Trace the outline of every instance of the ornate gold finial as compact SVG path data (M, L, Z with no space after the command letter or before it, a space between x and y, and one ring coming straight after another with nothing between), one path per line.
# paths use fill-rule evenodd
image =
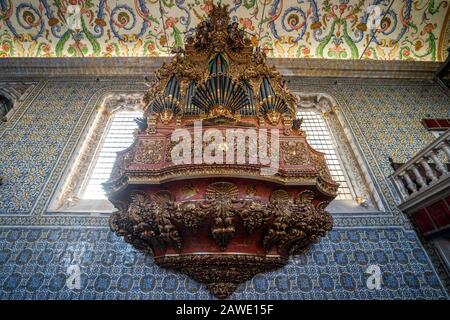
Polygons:
M224 117L234 119L234 117L230 110L225 107L224 105L220 104L213 107L208 114L208 118L213 118Z
M191 36L186 39L186 50L191 51L198 49L209 50L213 52L222 52L227 48L235 51L239 51L247 47L251 49L251 40L247 38L244 31L239 28L239 24L235 22L230 23L230 17L228 11L229 5L213 4L212 10L208 13L208 18L200 22L195 29L195 35Z
M227 31L230 19L228 12L229 5L227 4L221 5L223 4L219 3L216 5L213 4L212 10L209 13L210 22L212 30L217 31Z

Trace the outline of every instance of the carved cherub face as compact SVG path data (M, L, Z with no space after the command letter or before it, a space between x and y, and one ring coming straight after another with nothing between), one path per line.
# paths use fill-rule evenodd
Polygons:
M280 112L279 112L275 110L269 110L266 115L267 119L271 125L277 125L279 123L281 116Z
M173 111L169 109L165 109L161 112L160 117L160 118L164 125L165 124L169 124L173 117Z

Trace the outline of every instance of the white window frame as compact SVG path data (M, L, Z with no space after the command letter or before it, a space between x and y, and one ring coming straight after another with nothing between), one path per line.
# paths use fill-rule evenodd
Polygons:
M332 132L329 128L322 114L315 108L311 107L312 108L299 108L297 111L297 118L303 118L302 126L300 127L306 132L306 136L308 143L316 150L325 153L325 158L329 170L331 175L336 182L340 183L345 182L347 185L348 192L338 190L337 200L355 200L357 196L355 193L354 188L349 178L348 174L343 165L343 161L339 153L336 149L336 139ZM319 145L321 143L314 143L307 138L313 136L312 132L309 131L305 123L309 120L304 118L306 117L298 114L301 112L308 112L312 113L322 122L325 127L325 130L321 130L327 132L330 138L328 142L331 144L334 154L336 157L338 162L337 169L343 174L344 180L338 181L331 171L336 171L330 168L330 163L328 163L327 154Z
M111 133L113 123L118 115L124 112L130 112L134 113L133 118L137 118L142 116L142 112L134 110L125 110L122 108L112 113L109 118L108 123L99 142L95 151L94 157L90 164L87 172L86 177L83 182L79 192L81 200L103 200L107 198L90 198L85 195L91 185L92 179L96 169L98 161L100 160L100 156L103 151L105 147L106 140ZM138 128L136 124L134 129L131 129L127 134L133 135L133 131ZM131 145L132 141L130 143L123 147L122 150L116 150L121 151L125 149ZM112 172L112 166L111 169Z
M314 109L320 114L325 122L333 142L334 148L342 169L354 198L350 200L346 200L336 199L328 205L327 210L333 213L352 214L373 214L385 211L383 202L370 177L368 170L363 161L361 156L358 152L355 141L349 130L345 125L344 117L333 97L324 93L302 93L296 92L299 102L297 106L299 111L303 109L309 110Z
M433 137L437 139L438 138L445 133L448 129L443 129L445 130L430 130L431 134L432 132Z
M104 97L101 104L87 125L85 131L80 138L80 142L74 151L66 167L66 169L52 197L47 209L48 213L72 213L76 214L81 213L100 214L104 213L108 214L114 211L113 205L106 199L83 199L82 195L90 178L105 138L109 130L114 114L121 111L143 111L142 98L142 93L119 93L109 94Z

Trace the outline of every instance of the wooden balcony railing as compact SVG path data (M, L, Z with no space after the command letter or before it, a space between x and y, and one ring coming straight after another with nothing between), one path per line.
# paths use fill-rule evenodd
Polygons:
M450 175L448 167L446 163L450 162L450 129L443 134L416 155L406 163L401 166L390 176L398 192L399 196L398 204L400 209L404 209L406 203L411 203L414 198L419 201L424 200L435 192L446 191L450 186Z

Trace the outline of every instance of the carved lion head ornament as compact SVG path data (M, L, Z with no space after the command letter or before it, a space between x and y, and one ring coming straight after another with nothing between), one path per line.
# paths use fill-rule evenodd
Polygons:
M296 119L296 98L286 87L283 79L276 69L267 65L264 52L254 47L236 22L230 22L227 6L214 5L208 17L198 25L193 35L187 38L185 48L177 50L171 62L163 64L156 74L157 79L150 87L144 98L145 110L143 118L137 119L139 129L132 145L118 154L110 179L104 185L109 199L118 210L110 217L110 228L138 249L152 255L159 266L177 270L206 285L216 297L226 298L242 283L257 274L281 267L287 263L290 254L301 254L308 244L316 242L332 228L332 217L324 209L336 195L338 186L331 178L323 154L311 148L301 127L301 120ZM272 159L276 159L276 170L269 175L262 174L262 170ZM228 140L230 132L244 134L234 139ZM209 152L214 161L208 161L205 154ZM183 153L183 162L174 159ZM211 147L213 139L219 147ZM267 142L267 151L264 145L261 141Z

